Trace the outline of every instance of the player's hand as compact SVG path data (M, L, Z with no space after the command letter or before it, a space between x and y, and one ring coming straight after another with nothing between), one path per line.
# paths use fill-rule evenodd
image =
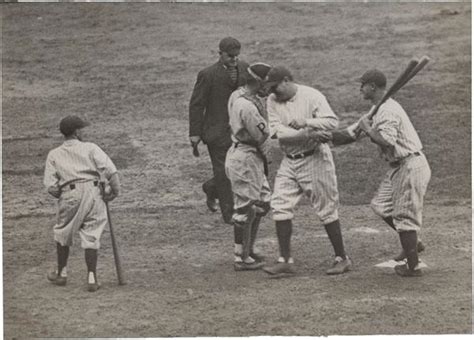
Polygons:
M372 121L367 118L369 117L364 116L359 120L358 124L358 128L363 131L367 133L371 130Z
M196 146L200 143L201 139L201 137L199 136L191 136L189 137L190 141L192 147Z
M331 140L332 140L332 133L328 131L318 130L310 130L309 133L309 137L313 140L317 141L321 143L326 143Z
M118 195L116 195L116 194L112 192L108 194L104 194L103 199L105 202L109 202L115 199Z
M61 190L58 187L52 186L48 188L48 193L52 195L54 197L58 199L59 198L61 194Z
M298 119L293 119L289 124L290 127L297 130L304 128L307 126L306 119L300 118L296 118Z

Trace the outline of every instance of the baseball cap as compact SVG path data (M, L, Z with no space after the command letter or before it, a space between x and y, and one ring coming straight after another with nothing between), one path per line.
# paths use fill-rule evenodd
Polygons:
M72 134L78 129L80 129L90 125L90 123L83 120L79 117L75 115L70 115L65 117L60 121L59 126L60 131L64 136L68 136Z
M356 80L364 84L369 83L373 83L378 87L385 87L387 82L386 77L382 72L376 69L372 69L367 71L359 78Z
M271 69L268 73L265 79L267 86L272 86L278 84L283 81L285 77L289 79L289 80L293 80L293 76L289 70L282 66L276 66Z
M263 81L266 77L271 68L271 66L267 64L261 62L257 62L250 65L247 70L250 76L255 79Z
M219 46L219 50L223 52L225 52L229 54L235 55L239 54L241 47L241 46L240 42L236 39L232 37L225 37L220 41Z

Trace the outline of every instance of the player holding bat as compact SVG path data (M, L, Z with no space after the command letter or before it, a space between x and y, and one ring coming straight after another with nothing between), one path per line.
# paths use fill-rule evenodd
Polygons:
M383 218L385 222L398 232L403 250L396 260L406 259L408 263L395 266L395 272L401 276L421 276L422 272L418 267L419 261L417 253L425 248L418 240L417 234L422 224L423 201L431 175L431 171L426 158L422 151L422 143L407 114L398 102L386 96L386 76L380 71L375 69L365 72L359 80L361 84L360 91L364 99L369 101L376 107L354 124L342 131L334 132L333 137L333 145L346 144L351 141L367 136L379 146L382 157L387 161L390 167L375 196L371 202L371 206L375 213ZM391 88L403 86L409 79L400 76ZM411 63L408 68L416 68L416 64ZM352 138L345 138L348 134ZM405 72L405 76L411 72Z

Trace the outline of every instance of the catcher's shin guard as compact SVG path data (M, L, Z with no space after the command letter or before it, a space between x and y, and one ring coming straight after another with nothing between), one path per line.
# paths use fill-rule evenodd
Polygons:
M250 226L250 248L250 253L252 253L256 239L260 223L262 217L260 216L256 216Z
M242 229L242 260L245 261L249 257L251 249L252 243L252 229L251 227L256 216L255 208L252 206L248 206L248 207L237 209L236 213L233 218L234 225Z

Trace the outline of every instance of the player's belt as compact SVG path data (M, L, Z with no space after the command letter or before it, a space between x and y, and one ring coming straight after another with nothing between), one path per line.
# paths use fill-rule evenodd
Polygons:
M395 168L398 167L405 161L412 157L422 156L420 155L423 153L419 152L415 152L395 161L389 163L390 166Z
M240 144L244 144L249 145L255 147L256 150L258 155L262 158L264 167L264 172L265 176L268 176L268 160L258 146L249 144L242 142L233 142L234 148L237 148Z
M305 158L306 157L314 154L315 153L315 149L311 149L313 150L309 150L302 153L294 154L286 154L286 158L287 157L293 160Z
M74 190L76 188L76 184L72 183L73 184L68 184L67 186L70 190ZM99 181L98 183L98 181L93 181L93 185L96 186L98 186ZM81 182L79 183L83 183L85 182Z

